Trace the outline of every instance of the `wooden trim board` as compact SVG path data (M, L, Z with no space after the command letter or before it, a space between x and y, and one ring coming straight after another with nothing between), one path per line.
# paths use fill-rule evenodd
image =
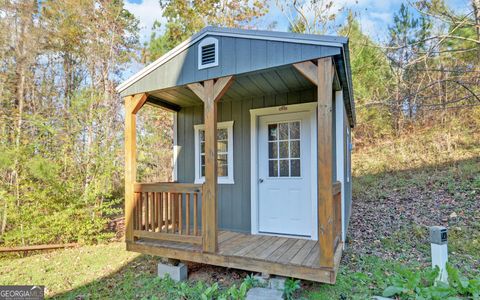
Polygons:
M230 268L234 268L257 272L262 272L312 281L334 284L336 279L336 275L340 262L342 247L340 242L336 250L335 257L335 264L334 268L314 268L296 265L270 262L249 257L231 256L223 256L219 254L203 252L199 249L195 251L182 249L164 247L160 245L156 245L146 242L127 242L126 247L128 251L132 251L169 258L207 264L220 266Z

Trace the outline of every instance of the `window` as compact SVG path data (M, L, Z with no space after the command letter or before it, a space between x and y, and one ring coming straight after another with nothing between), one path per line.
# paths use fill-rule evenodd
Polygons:
M268 149L269 171L269 177L301 177L300 136L300 121L294 121L292 122L287 122L268 124Z
M223 184L234 184L233 167L233 121L221 122L217 124L217 165L218 183ZM203 124L194 126L195 138L195 183L203 183L205 179L205 128Z
M198 45L198 69L203 69L211 67L218 66L218 40L211 37L207 37L201 41Z

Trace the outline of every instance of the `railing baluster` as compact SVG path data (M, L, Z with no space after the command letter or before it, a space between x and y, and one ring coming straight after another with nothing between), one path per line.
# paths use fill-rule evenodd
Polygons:
M147 191L145 194L145 201L146 205L145 216L145 231L149 231L150 224L149 223L150 204L149 201L150 199L149 194Z
M186 193L186 227L186 235L190 235L190 193Z
M168 198L167 195L167 193L162 192L161 195L162 195L162 199L161 218L161 232L164 231L164 225L166 231L166 220L165 211L166 205L165 201L166 202Z
M166 201L165 218L165 223L166 231L168 234L169 230L169 226L170 220L169 214L170 216L170 209L171 193L167 192L166 195Z
M156 228L156 193L154 192L152 192L152 210L151 217L152 221L151 223L152 229L151 227L152 232L155 232Z
M179 194L178 195L178 230L180 235L182 235L183 227L183 217L182 219L183 209L182 211L183 205L182 203L183 199L183 194L181 193Z
M160 208L159 210L160 204L160 193L156 192L155 191L156 199L156 216L155 221L156 225L155 232L161 231L160 230L160 223L159 218Z
M144 226L144 220L143 216L144 212L144 200L143 202L144 193L140 193L140 198L139 196L140 204L139 208L140 208L139 214L140 212L139 220L140 230L142 230L144 229L143 224Z
M175 233L176 233L176 210L177 204L176 206L177 198L177 194L173 192L171 212L172 216L172 232Z
M196 193L194 193L194 213L193 226L194 236L197 236L198 234L198 225L197 214L197 210L198 194Z

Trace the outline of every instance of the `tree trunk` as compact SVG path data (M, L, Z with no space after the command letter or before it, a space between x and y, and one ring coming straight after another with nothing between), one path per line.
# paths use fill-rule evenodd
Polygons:
M474 12L475 24L477 36L477 40L480 41L480 0L472 0L472 4ZM480 62L480 47L477 46L477 54L478 62Z

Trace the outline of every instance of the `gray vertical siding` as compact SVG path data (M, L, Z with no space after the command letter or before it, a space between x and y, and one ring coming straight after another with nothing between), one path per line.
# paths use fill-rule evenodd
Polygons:
M243 232L250 232L251 217L250 208L251 203L250 192L250 109L316 101L316 89L310 89L304 91L257 97L247 97L225 102L218 102L218 122L234 120L233 132L234 140L233 142L234 184L219 184L218 215L219 229ZM178 114L178 144L180 148L178 159L178 182L192 183L194 179L194 125L203 123L203 106L183 107Z
M347 133L347 129L350 128L349 121L345 113L344 118L345 122L344 123L344 134L345 138L344 143L344 159L345 157L344 169L345 197L345 219L343 220L345 229L348 233L348 227L351 213L352 199L352 187L351 164L351 155L350 150L348 146L351 142L351 128L349 136ZM349 181L347 181L347 177L349 177Z
M218 215L219 229L243 232L250 232L251 217L250 204L250 109L310 102L316 101L316 92L313 88L300 92L254 97L247 97L225 102L218 102L218 122L234 120L233 132L234 176L235 184L219 184ZM178 144L180 148L178 159L178 182L190 183L194 182L194 125L203 123L203 105L182 108L178 115ZM352 177L347 183L347 174L351 174L351 159L348 153L347 139L344 143L345 166L345 228L348 228L351 211ZM345 115L344 135L347 136L348 119ZM336 151L333 147L333 162L335 166ZM332 123L335 127L335 110L333 113ZM332 137L335 148L335 133Z
M218 40L219 54L219 62L218 66L202 69L198 69L198 41L169 60L138 81L121 92L122 96L168 88L219 77L250 72L287 65L302 61L341 54L340 48L332 46L309 45L289 42L221 36L212 36Z

